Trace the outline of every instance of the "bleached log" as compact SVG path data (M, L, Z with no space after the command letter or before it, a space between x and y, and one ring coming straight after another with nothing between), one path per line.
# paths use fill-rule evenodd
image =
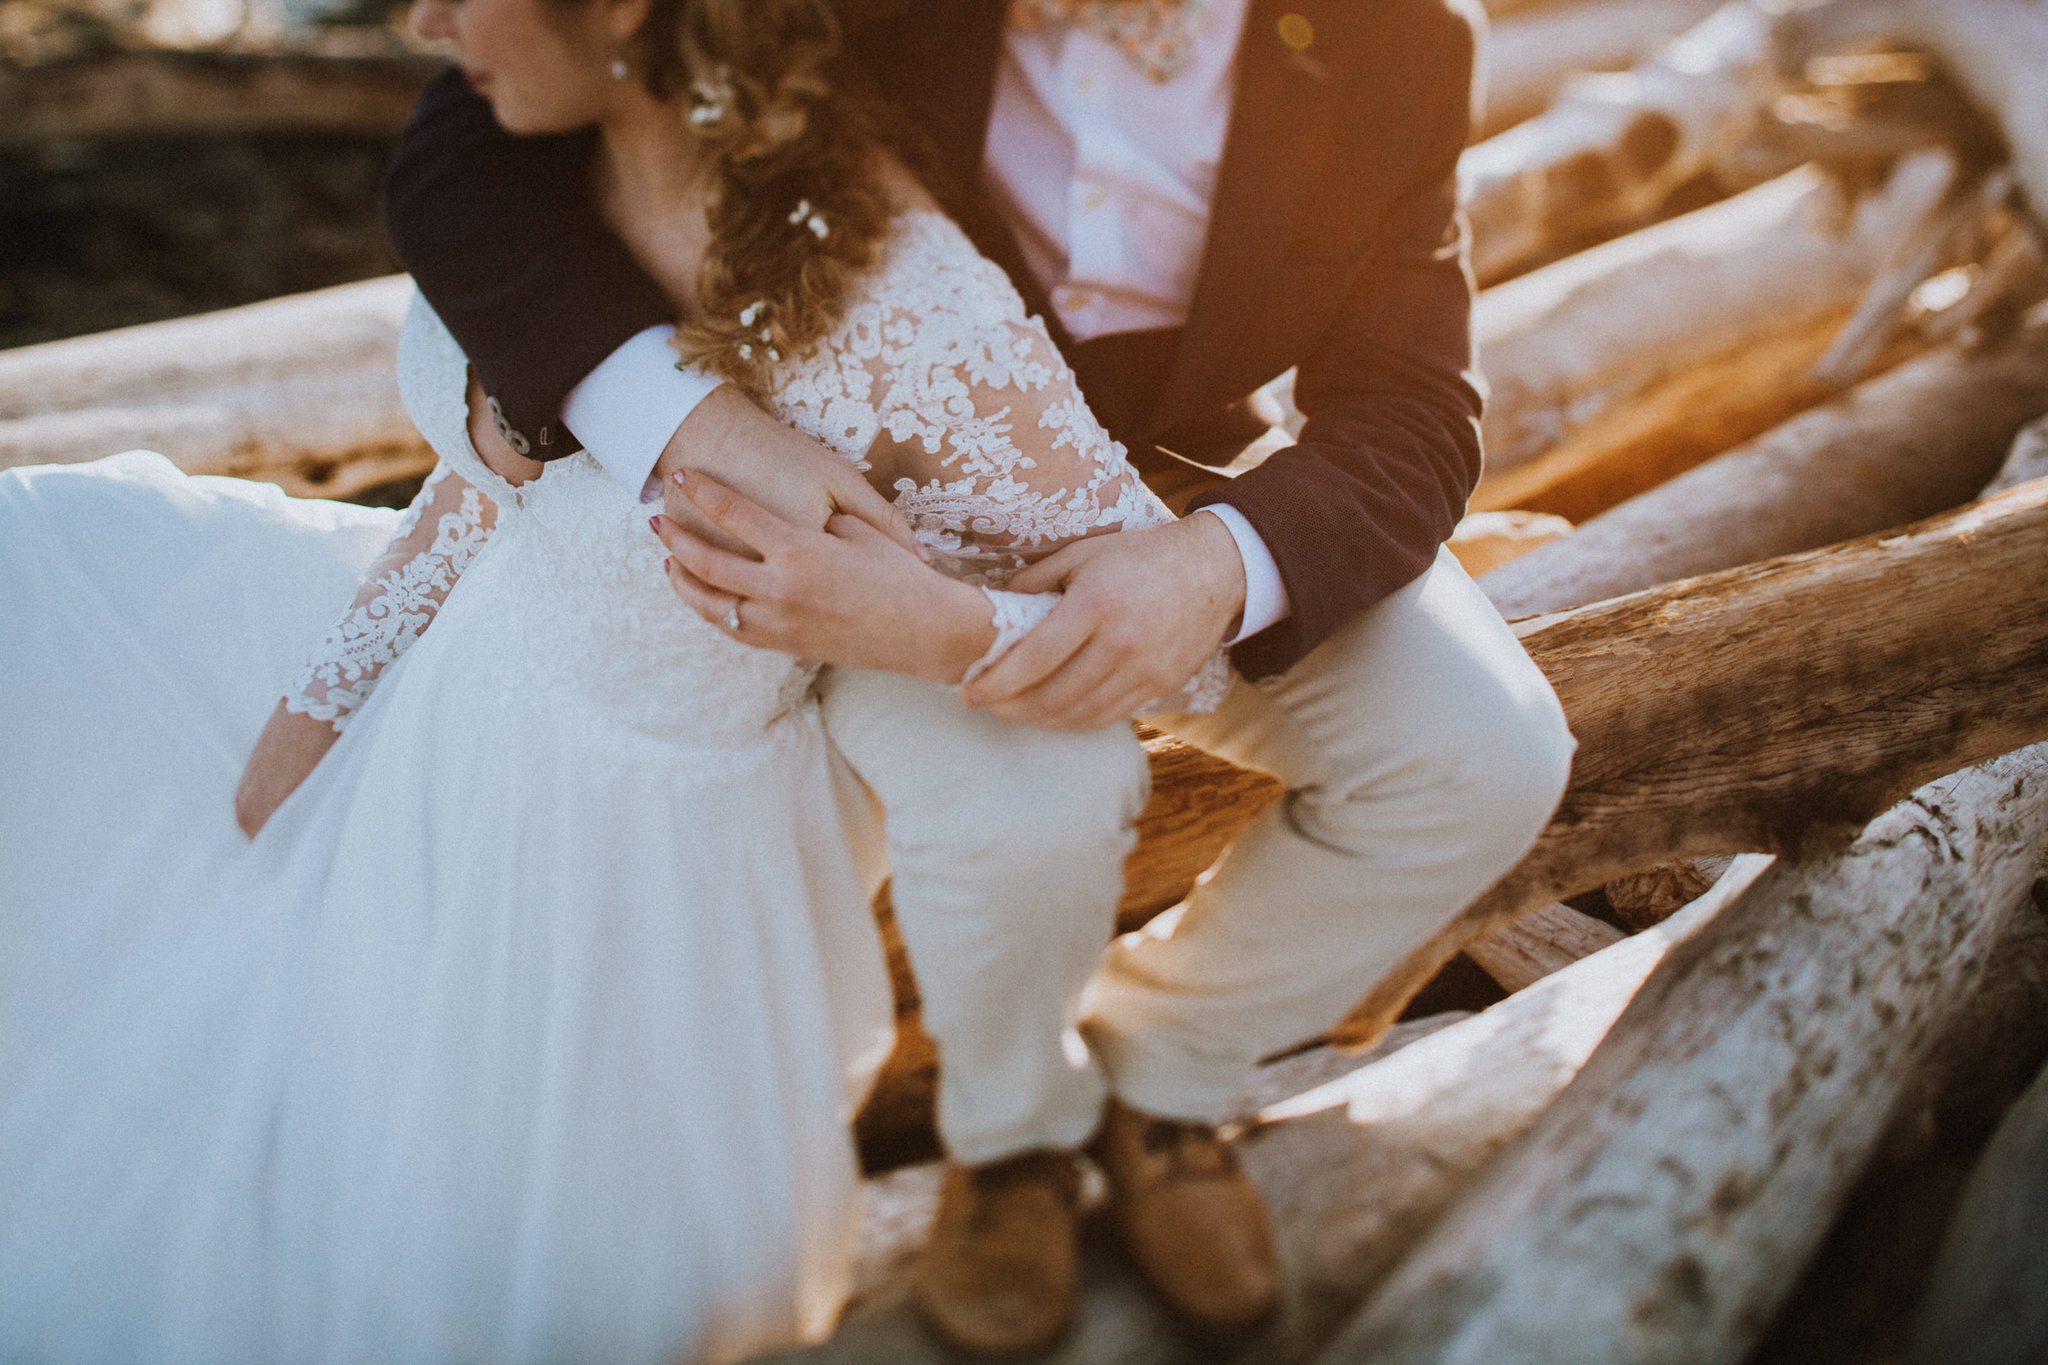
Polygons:
M1795 49L1809 53L1882 40L1925 48L1939 59L1946 72L1978 108L1996 124L2011 149L2015 170L2036 221L2048 229L2048 73L2048 13L2037 0L1826 0L1792 16L1787 38Z
M1815 363L1815 374L1826 383L1844 388L1862 378L1886 342L1906 320L1908 303L1918 289L1948 261L1959 241L1976 237L2010 197L2014 181L2009 168L1998 168L1968 191L1961 187L1930 213L1887 262L1829 348Z
M2021 426L2048 409L2048 316L2006 342L1978 353L1954 345L1918 358L1579 525L1571 536L1531 552L1487 576L1481 585L1503 614L1511 618L1573 607L1674 580L1851 538L1917 520L1971 500L2000 467Z
M2048 8L2033 0L1903 0L1913 35L1925 41L1943 60L1953 80L1998 123L2011 151L2014 168L2036 220L2048 229Z
M2048 827L2048 751L2037 746L1929 784L1880 818L1844 853L1795 864L1782 861L1654 971L1571 1086L1464 1194L1321 1358L1400 1365L1458 1361L1739 1363L1794 1282L1946 1019L1982 979L1989 949L2024 901Z
M1481 283L1490 283L1591 233L1636 224L1657 208L1673 190L1749 138L1782 87L1774 39L1780 19L1748 0L1738 0L1721 8L1627 72L1575 77L1543 112L1468 149L1459 161L1459 177L1473 233L1472 263Z
M1732 872L1725 885L1674 920L1568 966L1483 1013L1435 1030L1393 1052L1368 1054L1347 1074L1279 1103L1263 1102L1238 1150L1267 1197L1289 1276L1287 1302L1275 1327L1231 1356L1240 1364L1302 1360L1316 1348L1478 1171L1534 1119L1572 1077L1655 964L1753 879L1770 860L1754 857ZM859 1301L833 1341L772 1359L821 1365L948 1361L904 1306L906 1268L929 1223L937 1186L933 1172L921 1169L870 1185L877 1202ZM1067 1341L1041 1359L1066 1365L1134 1365L1186 1361L1190 1344L1120 1257L1091 1248L1077 1323Z
M2030 423L2016 435L2006 459L1998 474L1984 490L1984 496L1993 496L2035 479L2048 476L2048 414Z
M1513 12L1503 12L1491 25L1481 53L1486 103L1474 137L1485 138L1543 111L1571 79L1580 73L1623 70L1648 57L1672 38L1713 11L1719 0L1577 0L1573 3L1520 6Z
M2048 484L2040 482L1888 534L1668 585L1520 624L1520 638L1556 688L1579 744L1569 785L1555 816L1522 862L1379 982L1333 1037L1367 1042L1398 1016L1405 1002L1470 940L1506 918L1670 858L1747 851L1806 853L1840 843L1912 785L2048 735L2048 542Z
M393 276L206 314L0 352L0 466L87 461L139 446L160 451L185 471L273 480L301 495L342 496L385 480L425 472L434 459L404 411L395 380L396 342L413 285L406 276Z
M1468 943L1464 951L1505 990L1512 994L1561 969L1626 937L1610 925L1560 903L1552 903L1529 910Z
M1913 1365L2028 1365L2048 1358L2048 1067L2044 1069L1998 1127L1971 1176L1938 1253L1927 1294L1913 1327Z
M0 148L20 148L54 140L257 133L332 134L392 138L403 128L421 88L441 63L425 55L325 56L279 53L152 50L120 52L32 66L0 65Z
M1846 210L1839 189L1818 170L1806 167L1728 200L1592 248L1483 292L1475 311L1475 334L1492 397L1484 422L1489 468L1472 501L1473 511L1516 507L1555 512L1577 521L1782 421L1826 393L1805 371L1852 310L1885 258L1946 192L1955 174L1953 158L1931 150L1904 158L1884 189ZM1606 480L1592 507L1542 501L1542 493L1588 478Z

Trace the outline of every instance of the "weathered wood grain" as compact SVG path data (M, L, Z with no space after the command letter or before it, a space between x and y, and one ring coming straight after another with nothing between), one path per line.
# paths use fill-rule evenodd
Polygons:
M1549 903L1524 912L1475 939L1463 950L1507 992L1517 992L1562 968L1620 941L1625 936L1612 926L1560 903Z
M1952 1011L1974 991L2005 922L2021 910L2048 827L2048 750L2035 746L1929 784L1877 820L1844 852L1776 866L1656 968L1568 1090L1466 1192L1320 1358L1402 1365L1490 1360L1736 1365L1758 1338L1829 1222Z

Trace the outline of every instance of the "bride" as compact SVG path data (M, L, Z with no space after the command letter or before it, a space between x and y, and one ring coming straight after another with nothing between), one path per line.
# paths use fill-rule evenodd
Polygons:
M888 986L871 922L873 811L829 755L801 661L743 646L678 606L644 513L586 454L535 467L499 445L486 463L466 361L432 313L416 303L399 356L407 403L443 461L406 518L179 472L149 453L0 474L0 634L10 649L0 718L0 1360L724 1360L828 1330L850 1280L859 1182L847 1125L892 1038ZM956 623L948 680L1001 646L985 585L1076 534L1162 519L1011 288L882 151L874 120L840 73L825 0L418 0L416 21L443 38L507 124L531 131L599 125L598 202L673 296L686 352L890 488L949 579L900 554L902 590L885 610ZM237 829L229 795L279 693L264 754L284 752L290 777L255 804L253 843Z

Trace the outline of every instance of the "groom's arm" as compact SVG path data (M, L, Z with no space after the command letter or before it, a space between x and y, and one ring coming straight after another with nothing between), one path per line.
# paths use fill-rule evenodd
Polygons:
M513 449L541 461L569 455L583 444L563 427L562 410L573 389L636 335L673 321L672 307L594 208L589 182L594 132L516 138L499 128L486 101L451 67L430 82L396 148L384 184L384 221L395 253L471 360ZM683 402L692 398L685 377L670 369ZM673 356L649 355L656 378ZM687 405L667 427L671 433L688 413Z

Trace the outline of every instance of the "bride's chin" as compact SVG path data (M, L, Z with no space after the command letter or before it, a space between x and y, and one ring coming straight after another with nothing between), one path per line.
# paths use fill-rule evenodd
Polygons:
M556 108L547 103L524 100L489 78L472 79L471 83L490 105L495 119L505 131L516 136L535 136L571 132L588 126L595 121L595 114L590 110Z

